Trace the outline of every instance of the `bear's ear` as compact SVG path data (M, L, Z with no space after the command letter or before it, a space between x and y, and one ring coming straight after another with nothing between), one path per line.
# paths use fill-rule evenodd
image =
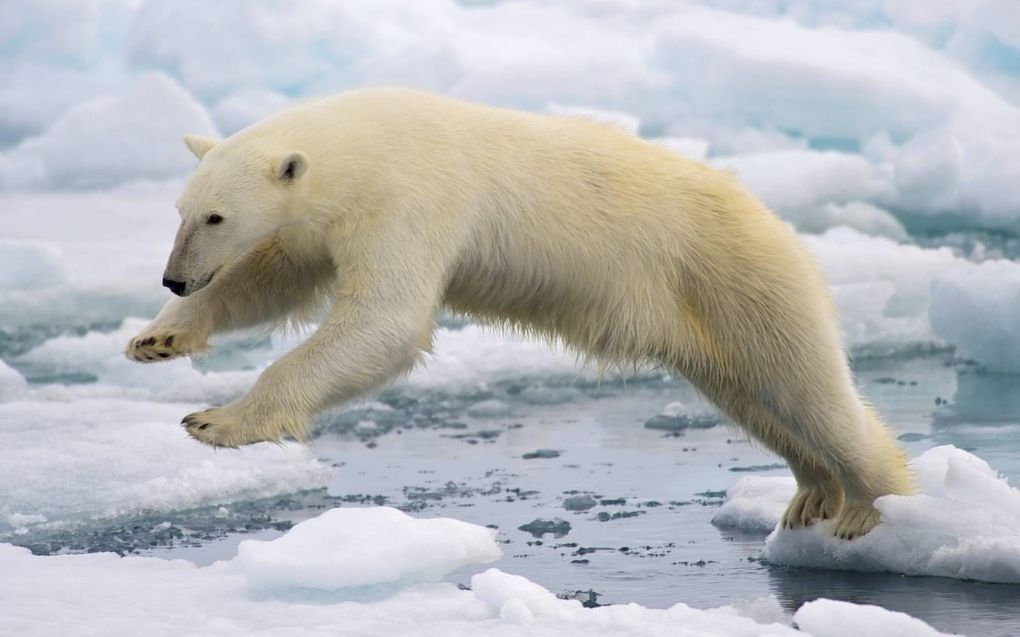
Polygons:
M200 160L218 143L218 140L204 136L192 134L188 134L184 136L184 143L193 154Z
M306 156L299 151L291 151L283 155L278 162L276 168L276 172L277 178L284 182L289 183L293 182L300 178L306 171L308 166L308 160Z

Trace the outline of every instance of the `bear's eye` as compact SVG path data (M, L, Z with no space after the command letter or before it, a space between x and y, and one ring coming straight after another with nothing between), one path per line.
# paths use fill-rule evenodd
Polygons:
M220 215L215 213L210 215L207 219L207 224L214 225L219 224L225 219Z

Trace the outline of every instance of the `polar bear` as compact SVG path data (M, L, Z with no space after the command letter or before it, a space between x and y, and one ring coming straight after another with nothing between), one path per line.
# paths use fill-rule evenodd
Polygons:
M736 423L789 462L799 488L782 521L791 528L834 517L833 534L847 539L865 533L879 521L875 497L912 492L905 460L886 427L855 392L832 302L819 267L793 231L726 174L603 124L579 118L551 117L477 105L399 88L361 90L293 107L220 141L188 135L184 142L201 162L176 204L182 219L162 282L176 295L128 346L127 357L141 362L166 360L204 350L211 334L290 318L326 303L331 308L314 335L265 370L248 394L229 404L189 415L182 421L191 436L209 445L230 447L305 435L314 414L375 389L410 369L429 348L437 314L445 307L480 321L557 338L599 364L651 363L682 374Z

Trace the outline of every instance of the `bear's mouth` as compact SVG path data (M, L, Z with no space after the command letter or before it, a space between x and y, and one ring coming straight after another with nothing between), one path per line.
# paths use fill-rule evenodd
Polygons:
M218 266L217 268L200 279L189 292L188 294L196 292L202 289L207 286L211 282L213 278L218 272L220 268Z

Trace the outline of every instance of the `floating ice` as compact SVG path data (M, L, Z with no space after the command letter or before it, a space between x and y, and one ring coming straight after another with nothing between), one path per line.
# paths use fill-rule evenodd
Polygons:
M35 241L27 241L0 239L0 288L5 290L30 288L37 289L50 287L64 282L67 275L67 264L60 250L51 244Z
M359 86L403 84L505 105L542 110L551 102L593 111L628 113L627 126L634 129L639 118L649 135L702 138L718 154L794 148L835 149L875 168L881 183L848 179L843 198L877 204L911 218L913 224L956 223L996 228L1016 227L1019 167L1011 158L1020 134L1018 35L1002 2L965 8L953 2L920 11L901 1L872 4L703 0L726 10L663 2L636 10L632 3L460 3L432 0L421 2L313 3L284 9L268 1L209 7L202 3L108 1L66 12L26 6L12 12L0 79L8 89L0 97L0 142L14 143L35 132L51 147L44 159L9 154L2 157L7 184L28 184L44 178L81 185L185 170L167 151L151 152L164 138L133 127L131 153L118 143L112 154L79 131L69 136L67 120L81 119L87 104L104 103L131 84L131 73L166 73L202 102L226 131L232 131L290 101ZM192 124L209 123L201 108L182 92L154 86L151 99L117 111L116 126L143 118L179 135L186 111ZM91 144L92 153L69 152L61 139ZM571 42L569 55L554 43Z
M788 149L715 158L711 163L717 167L733 170L742 183L779 215L804 232L821 232L836 226L847 226L864 234L882 236L898 241L906 240L907 234L902 224L889 212L866 201L889 197L892 188L887 171L859 155L833 151L820 151L804 149Z
M548 106L547 112L552 115L566 117L575 117L600 122L618 128L635 136L639 134L640 120L631 114L626 113L553 103Z
M664 137L650 140L656 143L660 144L681 155L689 159L697 160L701 160L705 159L708 153L710 145L706 139L687 137Z
M882 523L868 534L848 542L830 536L831 521L818 523L809 529L773 530L767 539L764 554L772 563L869 572L892 572L910 575L929 575L1003 583L1020 583L1020 493L980 458L947 444L928 451L912 461L920 492L912 496L884 496L875 502L882 515ZM727 493L727 500L714 519L717 524L759 531L775 528L796 487L793 477L749 477L741 478Z
M0 402L12 400L22 395L27 389L27 382L18 372L10 367L0 360Z
M841 322L849 344L858 350L882 352L920 343L931 343L937 340L928 319L931 283L935 277L951 270L969 266L968 262L954 255L948 248L926 249L915 246L898 244L886 238L866 236L845 228L837 228L818 236L804 236L805 241L820 260L840 311Z
M211 114L219 130L225 135L229 135L247 126L257 122L281 110L290 104L290 99L283 95L274 91L252 89L234 92L218 101L213 108Z
M820 600L807 605L795 617L802 630L789 627L774 600L738 603L718 609L700 610L679 603L667 609L652 609L633 604L585 608L579 601L559 599L534 581L494 569L473 575L469 590L447 583L414 583L437 577L455 566L485 563L501 555L490 529L448 519L416 519L387 508L333 510L296 526L276 541L242 543L236 558L201 568L185 561L140 557L119 558L112 554L33 556L28 550L0 543L0 571L14 576L0 578L0 633L73 632L84 626L99 634L136 634L140 626L182 634L224 634L269 635L297 631L303 634L421 635L472 636L480 634L585 636L616 635L719 637L839 637L852 625L859 629L856 634L877 634L894 625L906 637L930 637L938 634L921 621L879 608Z
M582 369L576 357L560 344L506 334L497 329L476 325L468 325L458 330L442 329L436 331L433 347L435 354L426 359L426 364L415 369L406 382L415 387L426 388L482 386L489 382L507 378L552 375L595 376L598 372L590 367Z
M338 508L296 525L282 537L271 541L246 540L240 545L234 562L241 570L250 586L261 589L307 588L335 591L347 588L435 580L461 566L491 562L500 558L502 553L494 539L496 531L450 518L416 519L396 509L385 507L369 508Z
M767 533L775 527L796 491L796 482L791 478L781 477L747 476L740 479L726 491L726 501L711 521L718 526L738 528L754 532Z
M922 621L901 612L891 611L875 605L859 605L847 602L827 599L818 599L805 603L796 613L793 619L800 630L812 635L831 637L860 637L864 635L883 635L903 637L948 637L947 633L941 633Z
M959 355L978 360L985 368L992 371L1020 373L1020 263L1002 260L996 260L946 272L935 278L931 294L930 320L936 334L941 338L956 345L956 350Z
M4 155L0 184L8 186L91 187L112 185L126 180L165 178L186 174L194 165L194 161L181 142L183 133L215 134L215 128L204 108L170 78L160 74L149 74L137 79L125 93L99 97L75 107L63 115L41 136L27 139Z
M888 180L876 166L859 155L833 151L820 151L804 149L793 149L716 158L711 163L718 167L733 170L741 182L756 194L768 206L799 227L818 222L813 218L818 208L829 203L843 204L851 201L875 199L889 189Z
M84 397L105 391L118 392L122 396L140 400L219 403L231 400L244 392L254 381L261 369L254 369L205 373L195 368L189 360L185 358L162 362L157 365L147 365L128 360L123 353L129 339L136 335L149 323L146 319L126 318L117 330L106 332L92 331L80 336L69 335L52 338L26 353L13 359L14 364L32 372L33 376L41 378L86 377L94 379L98 386L68 389L69 395ZM62 390L52 386L46 393L51 396L60 394Z
M44 516L51 523L81 522L90 518L136 513L147 510L171 510L273 495L322 486L330 479L332 471L315 460L308 449L300 445L259 445L220 455L190 439L177 423L184 414L201 407L184 403L167 404L124 399L122 390L110 389L108 398L80 398L73 389L56 386L24 392L17 401L0 403L0 535L10 531L2 519L13 514Z

